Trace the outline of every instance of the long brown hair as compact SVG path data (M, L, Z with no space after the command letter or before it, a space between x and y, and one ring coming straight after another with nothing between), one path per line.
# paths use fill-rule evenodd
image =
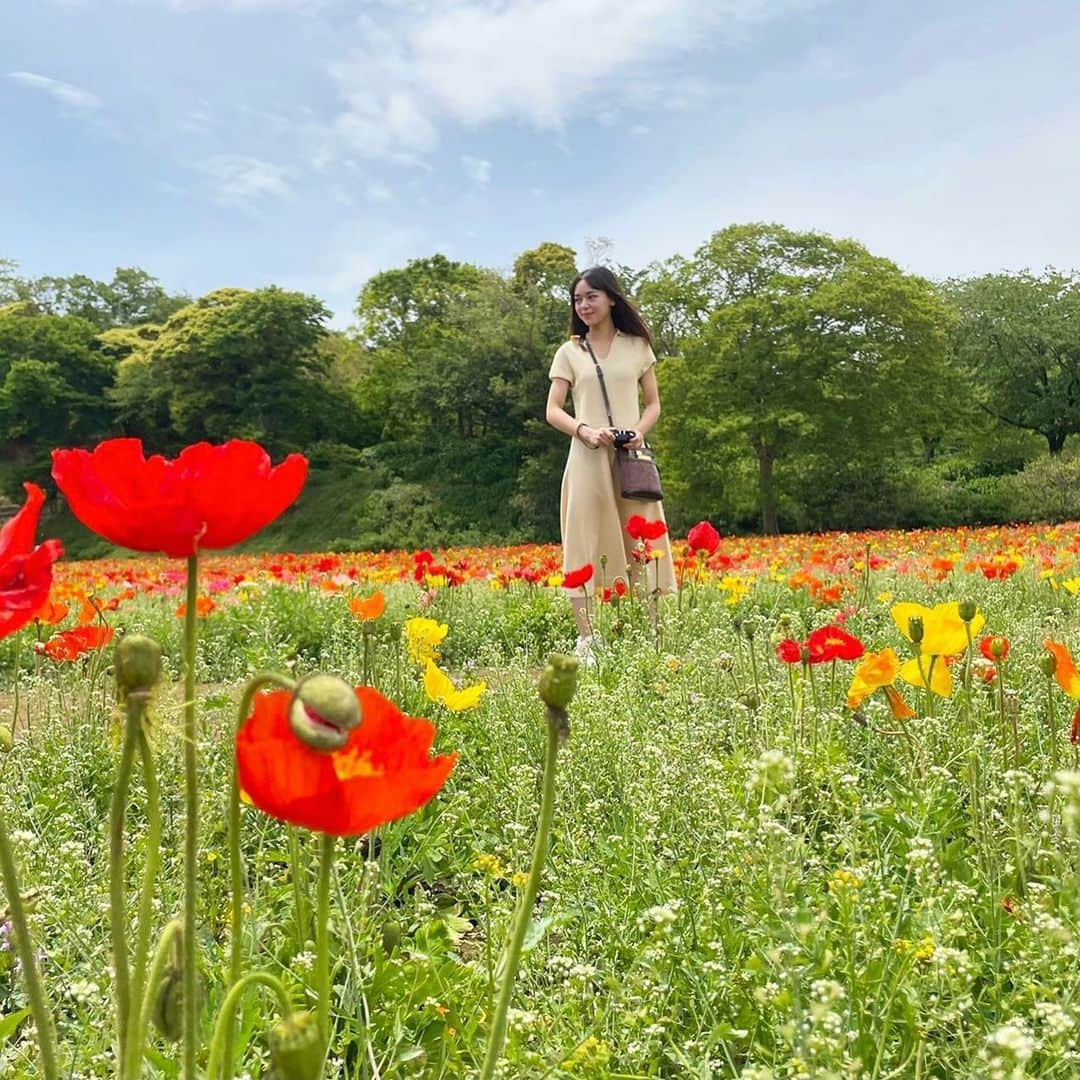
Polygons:
M577 314L574 302L574 290L583 279L590 286L606 293L612 302L611 317L617 330L643 339L652 347L651 332L634 306L626 296L613 272L605 266L595 266L579 273L570 285L570 335L582 339L589 329Z

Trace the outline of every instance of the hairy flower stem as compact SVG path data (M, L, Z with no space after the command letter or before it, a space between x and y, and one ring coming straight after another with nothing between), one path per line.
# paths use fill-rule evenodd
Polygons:
M137 1080L141 1074L139 1066L145 1041L145 1035L150 1023L158 992L158 987L173 949L175 939L182 936L183 925L181 920L173 920L165 926L150 964L139 1007L132 1014L129 1026L127 1063L128 1071L127 1076Z
M228 1034L235 1026L235 1011L246 990L253 985L262 985L275 994L281 1009L283 1019L292 1014L292 1002L281 981L269 973L256 971L244 975L229 991L222 1005L211 1040L207 1071L207 1080L227 1080L234 1074L230 1071L223 1074L224 1045Z
M1052 675L1047 681L1049 737L1051 757L1051 777L1058 771L1058 740L1055 711L1054 696L1054 684Z
M566 730L566 716L565 711L548 706L547 711L547 738L542 786L542 795L539 819L528 880L521 897L503 959L503 971L496 1008L489 1035L485 1060L478 1080L491 1080L503 1051L505 1040L508 1014L513 988L525 938L531 919L547 854L554 811L557 756L560 739Z
M183 644L185 668L184 679L183 746L185 819L184 852L182 1004L183 1030L182 1065L181 1074L184 1080L197 1080L196 1065L199 1013L196 935L198 831L199 820L196 730L195 677L196 645L196 615L198 580L198 556L193 554L187 561L186 601Z
M144 704L133 695L128 698L120 758L110 808L110 851L109 860L110 934L114 975L114 990L116 1007L118 1068L120 1077L126 1075L125 1056L131 1001L131 985L127 946L127 909L124 885L124 826L131 776Z
M31 942L14 859L11 849L3 813L0 808L0 875L7 898L10 921L12 925L15 946L25 983L39 1048L42 1080L60 1080L56 1057L56 1039L51 1012L42 983L35 953Z
M242 944L244 884L240 840L240 800L235 751L232 756L231 780L227 813L227 826L229 849L231 894L230 955L229 986L235 985L242 976ZM251 712L255 695L259 690L271 686L289 690L295 689L295 682L289 678L274 672L255 673L245 686L238 708L237 733ZM228 1022L223 1050L225 1065L231 1069L234 1025Z
M335 843L335 836L323 833L320 838L320 863L317 889L316 946L316 973L319 1029L328 1048L330 1040L330 968L329 945L329 903Z
M160 794L152 750L140 718L138 744L147 802L147 838L138 916L136 944L131 985L131 999L139 1009L146 990L146 969L149 954L155 883L160 864L161 828ZM129 1013L127 1041L123 1059L127 1072L120 1075L136 1078L140 1075L139 1064L142 1060L143 1044L137 1013ZM146 702L144 697L141 708L145 711ZM141 695L131 694L129 700Z

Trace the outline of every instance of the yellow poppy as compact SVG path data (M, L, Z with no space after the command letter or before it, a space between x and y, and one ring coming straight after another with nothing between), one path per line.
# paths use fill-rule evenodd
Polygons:
M932 609L916 603L902 602L892 605L891 614L901 632L909 639L913 641L910 626L911 619L916 617L922 620L923 634L917 650L926 656L949 656L964 652L968 645L968 629L960 615L958 601L939 604ZM985 624L985 617L977 610L969 624L972 639Z
M429 699L444 706L454 712L464 711L476 706L486 691L486 682L481 682L466 688L458 689L453 682L433 661L428 660L424 681L424 687Z

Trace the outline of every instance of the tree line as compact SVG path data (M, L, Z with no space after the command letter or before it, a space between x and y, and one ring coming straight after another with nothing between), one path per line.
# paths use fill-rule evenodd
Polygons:
M198 299L172 294L141 268L118 269L109 283L82 276L25 278L13 262L0 260L0 491L15 496L23 479L47 480L53 446L91 445L105 436L138 435L151 451L170 453L197 439L253 438L277 456L299 448L312 458L312 480L285 532L269 542L349 548L555 539L565 440L542 421L550 359L568 333L569 284L579 266L578 254L564 245L542 242L501 272L435 254L379 273L362 286L349 330L330 330L329 313L319 298L278 288L216 290ZM654 331L664 413L655 434L675 529L705 517L729 531L884 527L1080 516L1080 471L1069 440L1080 431L1080 276L1047 268L936 282L910 274L855 241L766 223L722 228L693 253L634 268L611 263Z

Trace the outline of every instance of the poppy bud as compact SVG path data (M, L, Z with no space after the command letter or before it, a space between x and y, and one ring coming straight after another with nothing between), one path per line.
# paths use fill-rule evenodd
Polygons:
M915 645L920 644L924 636L924 626L923 619L919 616L910 616L908 623L908 630L910 638Z
M561 654L551 654L539 680L539 693L542 700L549 708L564 711L576 692L579 665L577 659Z
M290 727L300 741L318 751L331 752L344 746L351 731L361 723L361 710L355 691L345 682L337 677L321 673L316 673L301 680L295 691L289 712Z
M151 1019L154 1026L166 1041L177 1042L183 1037L183 979L182 970L178 967L169 965L165 970L158 984Z
M969 623L974 619L977 612L977 604L972 600L967 599L959 601L958 610L960 617L964 622Z
M1040 658L1038 662L1040 669L1048 678L1052 678L1056 673L1056 668L1057 664L1055 656L1047 650Z
M6 753L13 749L14 743L13 735L9 727L4 726L0 726L0 752Z
M758 626L758 620L752 616L748 616L742 620L741 630L746 639L750 641L754 639Z
M162 667L162 649L154 639L141 634L125 634L115 648L115 674L118 687L124 697L133 693L147 693L160 681Z
M398 922L393 920L389 920L383 924L381 937L383 949L387 955L391 955L399 943L402 935L402 925Z
M727 672L733 670L735 663L735 658L731 653L724 651L717 656L717 666L719 670Z
M268 1041L274 1075L280 1080L321 1080L325 1046L316 1015L308 1011L299 1011L279 1020L270 1031Z

